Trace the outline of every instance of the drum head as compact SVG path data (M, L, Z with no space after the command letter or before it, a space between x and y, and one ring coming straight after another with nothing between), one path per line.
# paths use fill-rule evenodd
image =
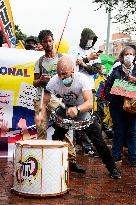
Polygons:
M41 140L35 139L33 140L20 140L16 142L17 147L18 146L29 147L58 147L67 146L69 145L65 142L60 141L56 140L55 141L51 140Z

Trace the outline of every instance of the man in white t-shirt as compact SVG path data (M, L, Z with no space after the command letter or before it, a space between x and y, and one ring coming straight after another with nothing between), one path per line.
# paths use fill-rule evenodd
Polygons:
M45 54L38 59L35 65L34 72L34 79L33 84L37 89L36 95L34 100L35 114L39 116L41 103L42 95L42 89L44 92L44 87L46 86L49 81L51 77L57 73L56 68L59 55L54 48L53 43L54 45L54 41L53 34L50 30L43 30L39 32L38 38L45 52ZM37 126L37 137L41 139L46 139L47 135L46 131L48 126L48 118L45 118L43 122L39 125L35 125ZM54 103L54 107L55 106L55 102L52 103ZM56 105L57 107L58 105L58 104Z
M66 111L66 115L71 118L75 118L79 116L80 114L82 120L82 115L87 115L93 108L93 104L92 83L88 80L87 76L82 73L78 72L74 72L73 64L71 59L67 56L63 56L58 60L57 67L57 75L54 76L49 82L46 87L43 104L42 107L42 114L46 113L45 111L46 107L50 101L52 92L54 95L58 95L62 98L64 103L68 107ZM103 140L99 124L94 120L95 121L83 130L92 142L97 150L97 151L103 162L106 166L111 175L112 178L117 179L121 178L121 176L119 172L116 167L115 163L112 158L110 151L107 146L104 140ZM53 140L63 140L68 130L57 125L57 121L56 124L55 131L52 137ZM44 116L38 118L38 121L43 120Z
M76 71L78 71L85 72L85 73L89 78L89 79L93 78L93 69L93 64L100 63L101 63L100 56L99 58L99 53L95 50L94 46L96 42L98 37L96 35L90 28L84 28L81 33L81 36L79 46L75 47L71 47L69 53L69 55L71 55L73 59L76 63ZM91 71L88 75L88 70Z
M57 72L57 68L56 70L58 58L62 56L62 54L56 52L53 45L54 44L54 40L52 32L49 30L43 30L39 33L38 37L41 44L42 45L45 52L45 55L41 56L39 60L36 62L34 72L34 79L33 84L37 89L35 100L34 99L35 115L36 117L40 115L42 96L42 92L44 95L44 88L45 90L47 84L53 75L54 76ZM44 120L40 123L36 123L37 131L37 138L40 139L47 139L47 135L46 131L48 127L50 115L51 110L53 110L58 107L60 102L53 96L52 97L49 104L48 105L48 109L44 111L46 112ZM71 139L69 135L69 133L68 132L65 136L65 141L69 143L69 149L68 153L69 155L69 159L73 166L71 170L78 173L84 173L85 169L80 166L76 163L76 153L75 148Z
M84 28L81 33L80 39L79 46L73 47L70 48L69 55L71 55L72 58L76 66L76 71L83 72L88 78L92 84L94 92L95 92L94 79L94 74L95 74L99 72L99 68L98 64L102 62L101 61L99 55L101 53L97 53L97 52L94 47L98 37L96 35L90 28ZM78 139L77 142L77 143L81 144L86 153L90 155L90 156L94 156L95 155L95 151L92 146L87 137L84 137L84 142L82 136L82 135L86 136L85 135L83 131L81 136L81 131L79 134L78 132L76 138Z

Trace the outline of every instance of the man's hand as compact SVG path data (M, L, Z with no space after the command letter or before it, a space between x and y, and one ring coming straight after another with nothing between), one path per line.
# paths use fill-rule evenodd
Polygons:
M99 55L95 52L88 54L87 57L90 62L90 60L94 60L98 59L98 57Z
M42 74L40 78L40 82L45 83L51 79L51 76L46 74Z
M81 65L83 67L87 67L87 65L83 62L83 58L78 58L76 62L76 65Z
M68 108L68 110L66 111L66 115L69 117L73 118L77 116L78 112L76 107L72 107Z
M128 81L132 83L136 83L136 77L135 77L131 75L128 76Z

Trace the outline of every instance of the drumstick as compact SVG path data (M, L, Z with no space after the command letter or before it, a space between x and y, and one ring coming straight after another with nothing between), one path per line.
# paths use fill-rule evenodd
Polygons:
M52 97L54 98L57 103L58 101L58 103L62 108L66 109L66 105L57 97L52 93L51 96Z
M42 88L42 92L41 97L40 107L39 116L41 116L42 108L43 101L44 93L44 88Z

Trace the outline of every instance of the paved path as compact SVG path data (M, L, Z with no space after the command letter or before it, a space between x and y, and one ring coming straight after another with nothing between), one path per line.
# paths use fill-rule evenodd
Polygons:
M86 156L81 155L83 154L78 154L77 158L79 163L87 167L87 171L85 175L81 174L74 173L70 173L70 189L69 193L62 196L56 197L40 198L42 199L34 198L29 198L18 196L11 192L11 188L13 185L13 164L11 159L0 159L0 205L46 205L44 204L51 205L136 205L136 168L132 168L128 166L126 157L123 158L123 162L120 167L122 174L122 179L114 180L109 177L108 172L103 164L99 158L93 158Z

